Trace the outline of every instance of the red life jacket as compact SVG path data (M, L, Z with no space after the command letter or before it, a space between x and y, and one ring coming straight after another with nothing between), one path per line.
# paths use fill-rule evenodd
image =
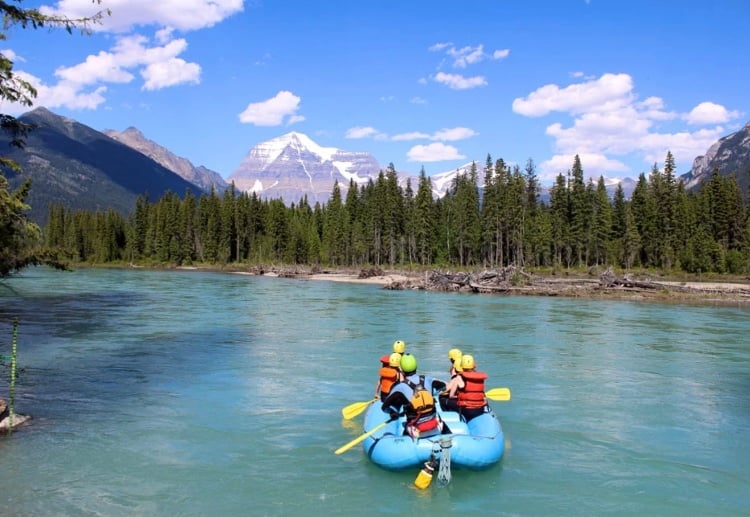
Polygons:
M380 385L381 393L386 395L390 393L392 386L397 382L398 378L398 372L396 368L389 366L384 366L379 369L380 381Z
M457 403L459 407L475 409L484 407L487 402L485 396L485 385L484 381L489 377L485 372L469 371L465 371L461 373L465 385L463 389L459 389L457 395Z

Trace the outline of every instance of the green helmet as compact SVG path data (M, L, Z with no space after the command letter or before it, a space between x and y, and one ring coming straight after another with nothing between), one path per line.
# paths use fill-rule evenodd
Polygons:
M403 340L398 340L393 343L393 352L396 353L402 354L405 352L405 348L406 344Z
M404 354L401 358L400 364L401 370L406 374L414 373L417 369L417 362L416 357L410 354Z

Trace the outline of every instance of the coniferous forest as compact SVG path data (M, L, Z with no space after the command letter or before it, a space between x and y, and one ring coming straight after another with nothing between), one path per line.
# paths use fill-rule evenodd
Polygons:
M548 201L542 201L534 163L530 158L523 169L488 157L483 168L474 164L469 173L457 176L445 197L434 199L430 180L422 168L417 185L400 186L393 164L363 187L351 182L344 198L339 185L334 183L330 201L312 206L304 199L288 207L280 200L261 200L257 195L233 190L200 195L168 193L156 202L149 202L146 196L139 197L132 215L126 218L112 210L95 212L74 211L62 206L51 206L44 234L47 246L61 250L72 262L100 264L114 262L179 265L204 264L217 265L279 263L346 267L387 266L393 268L415 267L499 268L511 265L529 268L586 268L594 266L621 268L650 268L667 271L745 274L750 272L750 215L735 177L716 174L697 191L688 192L676 177L673 157L669 152L661 171L656 164L648 175L641 173L631 197L627 200L620 185L610 199L603 179L585 181L582 165L577 155L568 174L559 174L550 190Z

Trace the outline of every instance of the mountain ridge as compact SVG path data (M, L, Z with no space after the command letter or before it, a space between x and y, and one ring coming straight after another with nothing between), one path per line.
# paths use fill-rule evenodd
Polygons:
M20 172L4 171L12 190L30 178L33 185L25 202L32 208L26 213L30 220L44 226L48 216L50 203L57 203L74 209L83 209L92 211L112 209L126 216L130 214L139 195L148 195L153 202L169 190L182 196L187 190L198 196L202 192L198 187L141 153L79 122L53 113L45 108L41 107L17 117L21 121L35 127L28 135L23 149L10 147L7 134L0 134L0 146L7 150L3 155L21 165Z

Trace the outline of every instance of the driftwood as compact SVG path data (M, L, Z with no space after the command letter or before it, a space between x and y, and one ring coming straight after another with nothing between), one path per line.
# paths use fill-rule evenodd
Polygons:
M453 292L461 291L480 293L511 294L578 297L589 296L608 296L667 297L676 295L710 297L720 299L730 296L734 299L750 299L750 286L743 284L722 284L700 283L682 284L678 282L666 282L645 278L635 279L628 275L618 276L609 268L596 277L592 271L589 278L557 277L540 276L529 274L519 267L509 266L504 268L471 273L463 272L443 272L432 270L426 272L421 280L415 279L393 281L385 285L385 289L397 290L408 289L420 289L432 291Z

